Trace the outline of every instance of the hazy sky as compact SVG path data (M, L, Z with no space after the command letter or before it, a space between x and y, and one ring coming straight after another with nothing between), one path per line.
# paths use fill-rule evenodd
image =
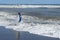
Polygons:
M0 4L60 4L60 0L0 0Z

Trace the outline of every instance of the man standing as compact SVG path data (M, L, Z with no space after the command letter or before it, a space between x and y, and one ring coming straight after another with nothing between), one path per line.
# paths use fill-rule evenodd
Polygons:
M22 13L18 12L19 17L19 21L17 22L21 22L22 16L21 18L21 14Z

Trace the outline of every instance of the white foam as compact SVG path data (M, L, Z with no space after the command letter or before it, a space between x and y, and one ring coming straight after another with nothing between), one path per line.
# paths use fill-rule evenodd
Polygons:
M49 8L60 8L60 6L58 5L0 5L0 8L39 8L43 7L44 9L44 7Z
M55 37L55 38L60 38L60 36L59 36L60 34L59 33L60 32L60 25L59 24L57 24L58 22L57 21L52 21L52 20L45 20L45 21L43 19L40 19L38 17L35 17L35 16L27 16L27 15L22 15L22 22L16 24L20 24L16 26L8 26L9 23L8 21L3 21L1 20L0 23L1 23L1 21L2 21L2 23L5 23L0 25L5 25L6 28L13 29L17 31L27 31L34 34L37 34L38 35L48 36L48 37ZM42 24L42 22L48 22L48 23L50 22L53 23L53 24ZM38 23L38 22L41 22L41 23ZM56 24L54 24L55 22ZM43 21L41 22L41 21ZM13 18L13 17L12 18ZM16 22L15 23L16 23ZM36 23L35 22L36 22Z

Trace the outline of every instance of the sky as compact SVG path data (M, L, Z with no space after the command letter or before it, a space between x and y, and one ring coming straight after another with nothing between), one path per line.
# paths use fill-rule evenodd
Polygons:
M60 0L0 0L0 4L60 4Z

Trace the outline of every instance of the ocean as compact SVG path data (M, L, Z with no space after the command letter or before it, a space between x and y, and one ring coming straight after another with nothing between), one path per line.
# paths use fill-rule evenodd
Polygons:
M5 28L15 29L13 30L19 31L23 31L28 32L34 34L45 36L50 37L56 38L60 38L60 8L0 8L0 25L1 25L5 24L3 25L7 27ZM19 24L18 22L19 18L18 17L18 12L20 12L22 16L22 20ZM22 39L21 37L22 40L24 35L22 34L21 34L22 36L21 35ZM14 26L15 23L19 25L15 26ZM9 24L13 24L13 25L9 25ZM27 36L26 35L26 37L27 37Z

